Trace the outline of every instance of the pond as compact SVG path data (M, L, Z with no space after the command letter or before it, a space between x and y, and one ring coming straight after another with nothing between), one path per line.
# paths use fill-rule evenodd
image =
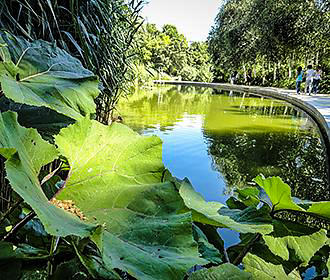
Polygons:
M163 162L173 175L181 179L186 177L190 180L196 191L202 194L206 200L224 202L234 189L250 185L254 177L262 173L265 177L272 176L279 176L291 186L293 195L302 199L321 200L330 200L327 172L328 168L325 151L318 129L311 119L304 113L286 102L259 97L248 93L228 92L206 88L160 86L150 89L140 89L120 101L118 111L126 124L143 135L158 135L163 141Z

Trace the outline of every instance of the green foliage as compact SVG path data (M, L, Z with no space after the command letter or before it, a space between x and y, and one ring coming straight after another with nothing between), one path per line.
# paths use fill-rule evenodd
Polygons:
M17 123L15 114L11 112L2 114L0 135L3 145L0 151L8 159L6 163L8 177L14 188L37 213L47 232L59 236L73 235L90 238L98 247L100 254L89 255L78 246L74 246L79 262L72 260L72 265L60 264L55 271L54 277L71 274L88 275L82 270L77 269L77 264L81 263L91 275L104 275L120 278L113 269L124 271L139 279L182 279L191 266L210 263L221 266L193 273L189 278L194 279L230 274L234 277L250 279L250 275L229 264L224 264L223 245L214 243L214 234L204 224L211 228L226 227L242 233L250 232L259 234L263 239L252 238L242 247L253 247L263 243L271 253L279 257L275 264L256 255L246 254L243 261L246 271L251 273L255 279L266 279L274 276L283 279L298 279L299 272L292 270L302 265L307 265L315 253L328 243L328 239L324 230L319 231L295 225L291 229L289 224L281 223L270 217L271 209L266 205L258 209L254 208L260 192L253 187L238 191L238 200L252 205L241 209L230 209L217 202L207 202L194 190L188 181L180 182L170 176L163 176L165 171L161 158L161 140L156 137L142 137L121 124L104 125L86 118L62 130L55 138L57 149L40 138L35 130L20 127ZM56 196L56 200L73 200L89 222L82 222L70 214L50 204L41 189L37 177L41 166L59 155L67 159L69 167L65 185ZM276 201L278 193L285 194L285 201L293 201L285 184L275 177L266 179L255 178L266 190L272 201ZM34 257L40 259L47 257L47 253L41 250L25 247L23 256ZM18 253L10 243L0 243L10 250L2 250L2 254L12 255ZM288 272L286 262L293 262L292 269ZM318 202L318 208L328 204ZM200 222L198 226L192 224L192 220ZM279 205L293 205L284 203L279 199ZM75 269L67 272L68 267ZM10 273L17 269L15 265ZM93 141L99 139L97 144Z
M220 227L226 227L242 233L247 233L251 232L254 233L258 232L263 233L270 233L273 229L271 225L266 223L262 221L255 220L253 216L250 216L246 213L235 213L237 217L232 217L229 215L222 215L221 212L225 206L218 202L206 202L203 198L199 193L195 192L189 181L185 180L181 185L179 190L180 194L183 199L185 204L188 209L192 210L193 218L194 221L205 224L208 224Z
M291 221L278 221L275 214L279 211L295 211L311 217L329 217L328 202L310 202L294 203L289 186L277 177L265 179L258 176L255 180L265 191L274 207L270 207L260 197L262 192L254 187L236 191L237 197L230 202L231 208L217 202L207 202L193 188L187 180L181 181L172 177L163 165L161 140L157 136L143 137L121 124L104 125L87 117L79 116L77 122L63 129L55 137L56 146L45 141L35 129L22 127L17 120L17 113L8 111L0 114L0 154L6 159L5 166L8 179L13 189L25 202L15 212L1 215L0 265L2 276L11 279L18 279L23 275L23 279L46 278L46 274L54 279L119 279L131 277L138 279L211 279L221 277L238 279L261 279L300 279L304 267L317 262L317 257L324 256L324 261L329 255L329 240L325 229L314 228ZM229 248L227 256L223 241L217 233L217 227L228 228L244 234L240 243ZM12 81L15 85L24 79L17 79L15 62L9 61L9 49L2 46L2 72L16 78ZM27 215L37 214L27 227L28 231L17 233L27 220L20 219L21 214ZM33 228L40 233L32 238L39 238L39 247L30 245ZM216 267L188 274L192 266ZM176 29L166 26L166 36L176 36ZM51 109L56 105L62 106L61 101L47 100ZM44 91L44 84L35 83L35 92ZM62 89L70 95L75 89L64 85ZM15 96L22 86L16 86L10 92ZM52 171L45 168L51 161L54 165ZM81 87L81 94L86 97L90 94ZM243 261L245 272L236 266ZM33 65L40 63L27 64L30 71L34 70ZM1 86L6 83L6 77L1 76L5 80L0 80ZM25 264L29 264L29 272L23 269ZM225 263L227 257L232 264ZM41 272L37 273L36 264ZM55 158L62 163L54 162ZM40 226L39 219L45 229ZM9 89L3 90L8 94Z
M273 177L265 179L263 176L257 176L254 180L259 186L263 188L269 197L272 204L273 210L277 211L284 210L291 210L315 214L329 219L330 215L329 213L330 209L329 207L330 201L310 202L303 202L301 206L297 204L292 200L291 191L290 187L282 181L282 179L278 177ZM307 212L306 212L305 208L307 208Z
M229 263L226 263L219 266L213 268L207 269L203 269L192 273L188 280L208 280L219 279L240 280L251 280L253 279L250 273L247 273L241 270L235 266Z
M94 234L92 238L99 247L108 268L115 267L128 272L138 278L149 279L155 279L156 275L162 278L180 279L189 268L196 263L204 263L198 257L196 244L192 241L191 220L190 214L175 215L182 206L180 197L171 183L167 182L161 183L162 175L164 168L161 158L161 140L157 137L142 137L125 126L117 124L107 127L97 122L85 119L63 130L55 139L60 153L68 159L70 166L70 177L64 190L58 195L57 199L72 199L87 218L105 226L104 230ZM97 145L92 145L96 136L99 140ZM153 264L147 266L143 263ZM84 156L80 153L84 150Z
M195 80L198 81L208 82L212 82L213 81L213 77L212 68L211 64L203 64L198 70L197 75Z
M12 112L8 112L0 114L0 135L1 141L0 148L0 152L7 160L5 164L8 179L12 187L32 208L37 214L48 233L57 236L76 235L82 237L89 236L96 227L95 225L87 224L82 222L77 218L65 211L54 206L49 203L47 198L43 192L38 177L41 167L52 161L58 157L58 153L55 147L42 139L36 130L23 128L17 122L17 115Z
M193 233L194 239L197 243L199 252L203 258L209 261L210 263L215 264L219 264L223 262L223 257L220 253L218 249L208 241L208 238L204 233L198 226L193 224ZM216 240L212 240L213 242ZM208 235L210 235L209 232Z
M161 76L165 73L170 76L175 77L181 77L181 80L210 82L212 78L210 59L207 48L207 44L202 42L194 42L189 46L186 38L178 32L176 27L168 24L163 26L161 31L153 24L145 24L139 31L135 43L140 51L136 63L137 65L142 64L148 69L152 69L159 74L156 76Z
M287 209L302 211L304 211L305 210L294 203L291 197L291 190L289 186L283 182L281 178L277 177L268 178L266 179L262 178L262 176L257 176L254 180L257 184L263 188L269 197L272 203L274 210Z
M327 1L313 1L299 0L295 1L285 0L280 2L257 0L229 0L222 3L208 38L209 48L216 71L217 80L228 82L229 77L234 70L238 70L243 78L239 82L249 83L246 78L247 70L253 68L252 84L290 88L294 88L295 76L295 70L299 66L307 67L308 64L321 65L325 73L324 77L328 75L329 63L329 53L330 45L328 40L330 19L329 14L330 8ZM328 77L326 82L320 86L326 93L329 89L328 82Z
M183 80L188 81L195 81L197 77L198 73L196 68L192 66L188 65L185 65L179 72L179 74L182 78Z
M284 260L289 261L289 250L293 250L297 258L306 266L310 260L319 249L324 246L327 239L326 230L322 230L309 235L295 236L293 231L287 232L287 236L281 237L275 237L268 235L263 236L265 243L273 254L280 256Z
M294 272L288 275L285 272L282 266L280 265L276 265L269 263L266 262L262 259L252 254L248 253L245 257L243 261L244 266L246 271L251 273L253 277L253 279L258 280L267 280L276 279L291 280L295 279L296 280L301 279L299 275L298 275Z
M17 37L1 31L0 36L0 42L1 46L0 53L1 57L0 68L0 78L1 88L5 96L17 103L40 107L47 107L59 113L76 120L95 113L95 105L94 100L99 93L98 86L98 81L95 75L91 72L83 68L81 63L76 59L67 54L66 52L46 42L40 40L30 43L21 37Z
M239 189L234 190L236 191L238 195L238 199L239 199L247 206L257 206L259 203L259 193L260 193L258 189L254 187L245 187L247 188Z
M325 201L321 202L317 202L311 203L309 209L308 207L307 212L314 213L318 215L326 217L330 219L330 202L328 201Z
M120 90L125 86L127 76L125 75L129 66L132 53L132 40L140 24L140 19L138 15L144 1L102 0L78 2L74 0L67 1L47 0L34 1L12 0L6 0L0 2L0 27L16 35L21 35L30 40L42 39L53 43L80 59L84 66L98 75L103 85L101 93L97 101L97 116L101 120L107 123L110 111L116 103L120 94Z

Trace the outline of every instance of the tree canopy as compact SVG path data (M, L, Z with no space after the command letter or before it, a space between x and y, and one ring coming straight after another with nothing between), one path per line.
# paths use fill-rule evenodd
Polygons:
M159 31L155 24L151 24L147 23L139 30L136 41L139 51L137 62L144 65L146 67L155 70L159 73L165 73L173 77L177 77L179 76L184 80L212 81L212 79L210 58L207 45L205 42L192 42L190 45L184 35L179 33L177 29L174 25L166 24Z
M264 70L262 76L266 75L266 69L276 73L285 63L287 75L290 79L290 70L300 64L304 66L308 64L321 65L325 69L329 68L330 32L330 7L328 1L303 0L292 1L288 0L278 1L252 0L228 0L221 7L208 37L209 49L216 67L225 71L242 68L244 66L250 67L257 64ZM273 80L279 77L275 73ZM265 67L270 63L271 67Z

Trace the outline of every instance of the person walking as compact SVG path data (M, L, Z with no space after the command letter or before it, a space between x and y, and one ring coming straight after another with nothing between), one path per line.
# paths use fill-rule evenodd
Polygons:
M314 75L313 82L313 88L312 92L316 94L318 93L319 89L319 84L321 79L322 71L321 67L319 66L317 66L317 69Z
M303 78L303 74L304 74L301 66L300 65L297 69L296 87L296 93L299 94L300 94L300 89Z
M231 75L230 80L231 84L236 84L236 83L238 79L238 73L235 69Z
M315 70L311 69L313 68L312 65L308 65L307 67L306 76L305 93L311 95L312 90L313 80L315 74Z
M248 69L246 77L247 85L249 85L249 87L252 83L252 69Z

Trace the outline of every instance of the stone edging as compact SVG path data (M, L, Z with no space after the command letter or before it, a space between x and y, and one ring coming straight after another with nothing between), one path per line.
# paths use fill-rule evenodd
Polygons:
M286 90L274 88L268 88L252 86L224 84L222 83L209 83L197 82L175 81L165 81L155 80L154 83L159 84L166 84L188 86L197 86L236 91L253 93L259 95L269 97L286 101L303 110L314 120L318 127L320 131L324 141L326 147L328 158L328 164L330 157L330 129L326 121L321 113L313 106L304 101L301 100L290 94L291 90Z

